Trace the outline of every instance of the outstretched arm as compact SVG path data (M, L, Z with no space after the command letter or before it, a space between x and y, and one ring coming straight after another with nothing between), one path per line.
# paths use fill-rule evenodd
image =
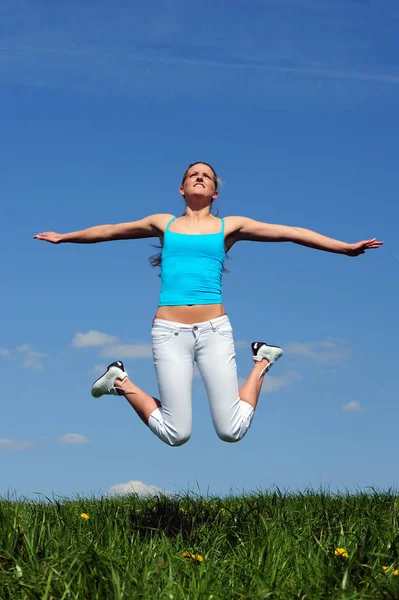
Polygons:
M164 230L168 221L173 216L166 214L157 214L149 216L137 221L117 224L107 224L92 227L78 231L62 234L54 232L45 232L34 235L34 239L43 240L54 244L65 243L79 243L84 244L125 239L132 239L158 237Z
M367 249L378 248L384 243L379 241L375 238L354 243L349 243L327 237L312 230L296 227L282 225L270 224L243 217L231 217L232 234L237 241L244 240L270 242L291 242L320 250L352 256L357 256L364 253Z

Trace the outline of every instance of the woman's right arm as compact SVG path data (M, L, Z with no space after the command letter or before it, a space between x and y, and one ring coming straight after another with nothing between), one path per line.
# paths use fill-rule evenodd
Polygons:
M114 224L107 224L92 227L78 231L62 234L54 232L45 232L34 235L33 238L45 241L55 244L64 243L78 243L85 244L102 242L115 240L159 237L165 230L167 223L174 216L167 214L154 214L137 221Z

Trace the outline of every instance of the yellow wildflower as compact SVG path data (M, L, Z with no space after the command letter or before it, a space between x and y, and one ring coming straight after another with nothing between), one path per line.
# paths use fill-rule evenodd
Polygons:
M80 516L82 518L87 520L88 518L89 520L89 515L85 513L81 513Z
M391 574L395 576L398 576L399 574L399 569L391 570L391 567L385 566L382 567L382 568L386 574L388 572Z
M344 548L336 548L334 554L341 557L348 558L349 556L347 550Z
M195 554L193 554L187 551L182 554L183 559L184 558L190 559L192 560L199 563L203 561L204 560L202 556Z

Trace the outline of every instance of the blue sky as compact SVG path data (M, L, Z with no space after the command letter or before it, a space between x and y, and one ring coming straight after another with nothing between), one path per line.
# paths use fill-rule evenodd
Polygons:
M232 3L157 1L150 3L0 1L1 150L2 154L1 293L0 372L2 383L2 415L0 423L0 494L74 496L124 491L129 481L139 491L151 486L174 492L191 490L214 494L267 489L274 485L292 491L321 486L335 490L396 487L398 482L397 451L398 394L396 377L399 275L397 182L399 62L397 39L399 8L396 1L334 2L319 0L248 0ZM238 243L231 251L224 280L224 302L235 332L239 377L244 379L252 368L250 342L259 338L284 347L286 356L268 374L251 430L239 444L222 443L213 431L205 391L198 376L193 385L194 428L191 440L180 448L169 448L152 435L121 397L91 398L89 387L105 364L122 358L132 380L151 394L157 394L150 349L150 325L157 306L159 279L147 261L157 240L126 241L85 246L68 244L55 247L32 239L33 234L48 230L67 232L98 224L135 220L152 213L183 211L178 186L187 164L198 159L212 163L225 183L217 201L220 216L240 214L264 221L306 227L349 242L375 237L386 242L382 248L355 259L316 251L291 244Z

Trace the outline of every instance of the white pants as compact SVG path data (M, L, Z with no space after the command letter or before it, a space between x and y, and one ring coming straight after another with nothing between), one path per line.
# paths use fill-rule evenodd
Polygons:
M207 321L190 325L159 319L154 319L152 330L152 339L153 355L159 390L161 407L154 410L149 417L148 426L162 441L173 446L183 445L190 438L192 429L192 406L191 402L194 361L196 361L207 392L210 405L212 420L218 436L223 440L229 442L239 441L249 429L255 411L249 403L240 400L239 394L232 327L227 315Z

